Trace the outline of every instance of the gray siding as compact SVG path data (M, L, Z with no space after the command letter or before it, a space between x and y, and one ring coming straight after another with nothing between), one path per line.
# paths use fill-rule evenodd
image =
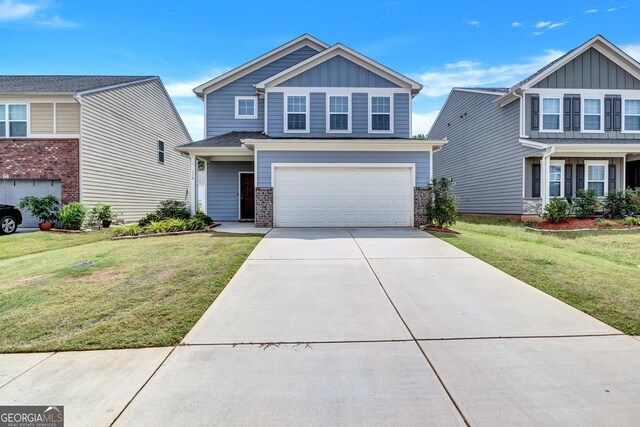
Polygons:
M239 172L249 172L254 170L253 162L209 162L207 165L207 214L215 220L222 221L237 221L239 218Z
M305 46L263 67L236 80L217 90L206 95L206 102L207 138L232 131L262 131L264 126L264 99L258 99L258 119L235 119L235 96L256 96L255 84L318 53L317 51L309 47Z
M310 133L284 133L284 94L280 92L269 92L267 101L268 105L268 127L267 132L270 137L303 137L313 138L332 137L336 138L347 137L353 137L410 138L410 106L411 98L408 93L393 93L394 109L394 133L368 133L368 96L367 92L359 93L353 93L351 98L352 106L352 133L326 133L326 92L310 92L310 111L309 115Z
M634 77L594 48L590 48L582 54L535 85L536 88L574 88L597 89L640 89L640 81Z
M386 88L399 86L392 82L343 57L338 55L323 62L281 83L277 86L290 87L380 87Z
M274 163L414 163L416 172L416 186L427 186L430 174L429 167L431 154L428 152L327 152L305 151L259 151L257 155L257 187L271 187L271 164Z
M523 157L536 151L524 147L518 142L519 130L518 125L519 103L515 102L500 108L495 102L499 95L494 95L457 91L453 91L429 133L429 139L448 139L448 143L441 149L435 152L433 161L434 177L452 177L455 182L454 192L458 199L458 210L464 213L522 214L522 171Z
M175 150L176 146L190 143L191 139L160 82L155 80L82 96L81 119L81 201L91 207L99 201L112 204L114 212L122 213L120 219L133 221L156 209L159 202L171 198L185 201L189 184L189 161ZM165 143L165 164L158 163L157 150L158 139Z

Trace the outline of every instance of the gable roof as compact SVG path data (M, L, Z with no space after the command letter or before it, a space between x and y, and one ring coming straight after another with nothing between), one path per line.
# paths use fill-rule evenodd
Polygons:
M304 46L308 46L320 52L328 48L327 44L306 33L258 57L215 78L208 81L193 89L194 93L200 98L203 98L205 92L210 92L242 77L257 69L262 67Z
M412 94L417 94L422 88L421 84L377 62L363 55L344 45L337 43L331 47L299 63L256 84L256 89L261 92L268 86L275 86L287 80L292 77L310 69L317 65L334 57L339 55L369 70L402 87L411 89Z
M83 76L61 75L2 75L0 78L0 94L73 94L107 88L120 85L144 81L159 78L155 76Z
M180 146L177 148L199 148L222 147L242 147L242 143L241 140L246 138L253 139L263 139L267 138L262 131L234 131L208 138Z
M633 76L640 79L640 64L634 59L601 35L598 34L586 42L563 55L540 69L533 74L512 86L506 94L497 101L503 106L517 99L514 93L519 90L525 90L530 88L580 55L591 48L595 49L618 65Z

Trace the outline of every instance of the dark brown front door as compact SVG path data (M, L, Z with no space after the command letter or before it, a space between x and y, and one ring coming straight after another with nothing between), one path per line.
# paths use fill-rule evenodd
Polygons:
M255 215L254 206L254 173L240 173L240 220L253 220Z

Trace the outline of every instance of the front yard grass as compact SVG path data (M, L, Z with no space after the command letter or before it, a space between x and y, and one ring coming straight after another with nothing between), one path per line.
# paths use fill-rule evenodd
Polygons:
M521 224L493 218L465 217L452 229L461 234L439 233L433 234L517 278L577 308L626 333L633 335L640 335L640 233L633 231L608 231L561 233L545 233L526 231Z
M0 238L2 258L0 265L0 352L26 352L60 350L78 350L164 346L177 344L215 299L259 241L262 236L209 233L131 240L109 241L110 233L104 232L55 236L51 233L18 234ZM95 261L92 265L80 268L70 268L83 261ZM13 238L13 244L4 241L6 237ZM18 249L8 254L5 250Z

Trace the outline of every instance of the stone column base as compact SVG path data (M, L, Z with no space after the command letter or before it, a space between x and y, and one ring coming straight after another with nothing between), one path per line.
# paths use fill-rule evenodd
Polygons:
M269 187L255 187L255 226L261 228L269 228L273 227L273 188Z
M525 198L523 201L523 215L542 215L542 200L539 198L528 198L530 199Z
M427 206L431 197L431 191L429 187L414 187L414 226L418 227L427 224Z

